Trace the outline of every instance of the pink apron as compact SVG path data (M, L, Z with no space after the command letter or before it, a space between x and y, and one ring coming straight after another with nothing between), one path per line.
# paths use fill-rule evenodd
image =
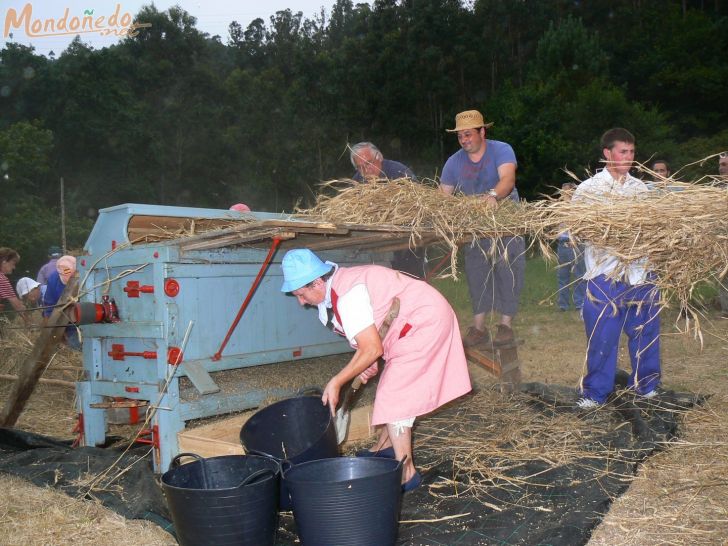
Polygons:
M375 398L372 425L379 425L426 414L472 389L456 316L446 299L434 288L425 282L386 267L372 265L338 269L332 279L332 302L338 317L335 301L357 285L362 284L366 287L373 309L377 329L389 311L393 297L400 299L400 310L383 342L385 366L380 369L380 379Z

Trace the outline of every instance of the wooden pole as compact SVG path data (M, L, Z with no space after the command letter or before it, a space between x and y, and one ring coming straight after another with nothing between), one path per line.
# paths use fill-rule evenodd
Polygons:
M77 292L77 279L75 275L70 279L48 321L47 326L38 338L32 351L20 366L18 373L19 378L13 385L0 416L0 427L12 428L16 423L58 344L62 339L65 328L69 322L68 314L72 311L73 302Z
M64 184L64 179L62 176L60 179L60 198L61 220L61 226L62 246L64 255L67 251L66 233L65 218L65 207Z
M38 381L43 384L46 384L71 388L75 388L76 384L73 382L63 380L46 378L41 377ZM19 378L17 375L7 374L0 374L0 380L15 381Z

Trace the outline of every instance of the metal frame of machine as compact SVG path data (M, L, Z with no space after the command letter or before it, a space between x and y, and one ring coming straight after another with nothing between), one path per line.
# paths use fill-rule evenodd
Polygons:
M79 444L100 445L106 441L107 420L114 409L125 408L132 416L144 407L151 417L140 440L153 445L155 470L164 471L178 451L177 436L187 421L257 407L265 398L285 396L287 392L241 386L233 393L225 392L215 383L214 372L347 352L350 345L310 318L314 310L301 308L294 298L281 296L280 260L286 247L313 246L295 238L304 232L316 237L322 256L343 265L382 262L382 256L360 247L333 244L331 237L351 235L335 227L304 222L288 215L265 213L241 213L222 210L128 204L102 210L78 261L80 303L95 304L98 313L92 324L81 325L85 379L78 382ZM187 398L180 388L180 377L187 377L194 386L194 396ZM247 308L239 306L247 294Z

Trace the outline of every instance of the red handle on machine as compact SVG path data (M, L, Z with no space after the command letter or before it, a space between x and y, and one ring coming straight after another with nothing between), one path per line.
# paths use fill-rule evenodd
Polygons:
M274 237L272 244L259 272L238 312L223 341L217 352L213 355L212 360L215 361L220 361L222 353L239 322L266 270L269 265L271 260L281 241L279 237Z

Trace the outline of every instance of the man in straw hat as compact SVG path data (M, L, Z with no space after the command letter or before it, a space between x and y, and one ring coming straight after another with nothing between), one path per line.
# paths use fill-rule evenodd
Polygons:
M466 347L489 343L491 339L486 323L486 316L495 310L501 315L496 334L492 341L493 346L499 347L510 345L515 340L511 322L517 311L525 273L525 244L522 237L503 237L497 240L489 238L476 240L465 248L465 270L473 312L473 324L462 341ZM458 192L468 195L481 195L488 205L494 208L503 200L510 199L517 202L519 198L516 188L516 158L512 147L507 143L486 138L487 129L494 124L485 122L481 113L476 110L468 110L455 115L456 126L447 132L456 132L461 148L446 161L440 180L440 188L447 194Z
M319 320L325 325L331 322L335 332L346 337L355 351L349 363L327 383L321 400L335 413L342 386L359 375L364 383L379 372L377 361L381 355L386 362L377 388L371 422L380 429L380 436L373 450L364 450L356 456L374 456L404 459L402 478L403 490L408 491L420 485L421 477L415 468L412 457L412 427L416 417L428 413L471 390L468 368L459 334L459 327L455 313L445 298L427 283L383 266L367 265L340 268L333 262L323 262L309 249L295 249L287 252L282 261L284 281L281 290L296 297L300 304L317 307ZM380 339L379 327L390 314L394 300L399 299L399 309L386 334Z
M586 284L587 295L582 310L587 339L587 372L581 381L581 398L576 405L584 409L595 408L605 403L614 388L620 337L623 330L627 337L632 369L628 387L640 397L648 399L656 395L661 375L659 334L660 330L659 309L659 292L653 283L654 276L648 269L645 259L626 264L608 250L587 242L585 246ZM649 191L644 182L630 175L635 155L635 138L630 132L622 128L613 128L603 134L600 143L606 167L580 184L574 193L573 200L591 202L597 206L637 197Z

